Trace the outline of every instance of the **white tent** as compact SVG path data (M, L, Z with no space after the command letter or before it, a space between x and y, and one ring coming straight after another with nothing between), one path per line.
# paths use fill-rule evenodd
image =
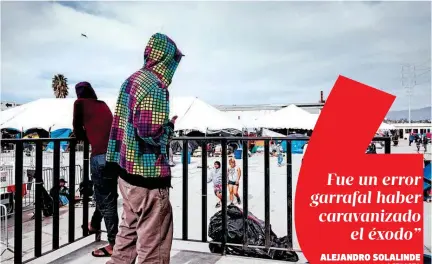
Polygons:
M267 137L286 137L286 135L272 131L267 129L263 129L262 136Z
M26 130L32 128L39 128L52 131L63 128L72 128L74 98L68 99L41 99L10 109L0 112L1 119L0 120L0 128L12 128Z
M283 129L313 129L317 121L317 116L310 113L300 108L295 105L288 105L290 106L281 109L264 117L260 118L255 122L255 126L264 128Z
M196 130L204 133L210 130L216 130L233 129L241 131L242 129L242 124L232 119L225 113L208 104L197 98L177 98L172 101L170 114L172 116L177 115L179 116L175 125L175 130Z
M379 128L379 130L392 130L396 129L394 125L393 127L393 125L382 122Z
M246 110L248 111L240 110L228 110L230 111L225 111L223 112L232 118L232 119L236 120L242 124L243 128L247 128L251 131L254 131L255 125L255 121L258 119L268 115L275 112L277 110Z
M76 98L59 99L51 98L41 99L13 108L0 112L0 128L14 128L20 130L26 130L30 128L41 128L49 131L53 131L57 129L66 128L72 129L73 113L73 105ZM177 130L198 130L202 132L209 130L231 129L242 130L242 125L229 117L229 116L197 98L191 97L176 97L171 99L170 106L170 117L178 115L175 128ZM102 100L106 102L113 114L115 112L116 98L103 98Z
M12 119L24 111L28 106L28 104L24 104L26 105L22 105L12 108L2 111L0 111L0 124L1 128L5 128L2 125L8 121Z

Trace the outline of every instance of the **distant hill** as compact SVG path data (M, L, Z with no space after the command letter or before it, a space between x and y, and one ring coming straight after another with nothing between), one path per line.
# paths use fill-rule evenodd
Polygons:
M414 121L427 120L431 120L431 107L424 107L426 108L415 109L411 109L411 120ZM390 120L395 120L408 119L408 114L409 116L408 110L401 110L397 111L391 111L388 113L386 118Z

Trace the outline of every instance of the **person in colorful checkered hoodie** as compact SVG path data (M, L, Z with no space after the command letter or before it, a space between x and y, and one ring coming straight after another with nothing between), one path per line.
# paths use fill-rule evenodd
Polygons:
M169 189L171 185L171 174L167 152L168 139L173 135L175 117L169 121L169 93L168 88L183 55L172 40L164 34L156 33L150 39L144 53L144 66L128 78L121 87L115 110L108 147L107 158L107 168L119 174L119 188L123 198L123 214L116 239L113 254L107 264L131 264L136 258L135 263L169 263L173 234L173 224L172 209L169 199Z

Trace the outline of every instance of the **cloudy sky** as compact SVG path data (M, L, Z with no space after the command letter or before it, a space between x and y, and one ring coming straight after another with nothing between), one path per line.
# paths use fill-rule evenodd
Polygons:
M413 102L415 107L431 106L430 60L431 56L431 2L147 2L1 2L1 99L24 103L38 98L53 97L50 80L54 74L61 73L68 77L71 96L74 97L74 84L82 80L90 81L97 90L99 97L116 96L121 83L133 72L142 66L144 46L153 33L160 31L170 36L186 56L182 61L170 89L173 96L197 96L212 104L258 104L313 103L318 101L320 89L328 95L339 73L398 96L392 110L407 109L408 97L401 84L401 65L407 63L416 66L417 84L414 89ZM81 33L87 34L88 38L80 37Z

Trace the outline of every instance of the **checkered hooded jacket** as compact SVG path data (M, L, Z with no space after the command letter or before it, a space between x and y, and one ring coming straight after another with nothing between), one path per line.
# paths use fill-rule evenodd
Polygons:
M156 33L150 39L144 53L144 67L134 73L122 84L118 98L114 115L107 152L107 166L115 165L121 178L133 185L148 188L171 187L171 174L167 154L168 139L172 133L175 126L169 120L169 96L168 87L183 55L172 40L164 34Z

